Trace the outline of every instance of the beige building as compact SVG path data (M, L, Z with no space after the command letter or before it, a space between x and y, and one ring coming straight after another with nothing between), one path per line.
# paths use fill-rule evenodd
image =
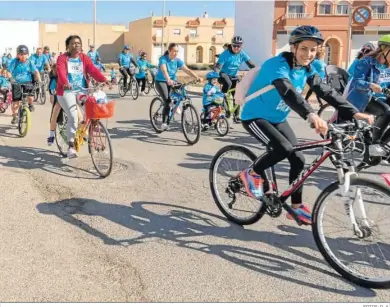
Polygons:
M211 64L215 62L215 54L221 53L223 44L230 41L234 34L234 20L229 18L208 18L205 16L201 18L166 16L163 23L162 17L155 17L155 16L137 20L129 23L129 30L125 35L125 44L129 44L132 48L135 55L141 50L146 51L149 59L152 63L157 64L162 51L161 44L164 36L164 50L166 50L169 43L173 42L179 44L179 57L187 64Z
M49 46L52 52L65 52L65 41L68 36L73 34L80 36L83 42L83 48L86 53L89 49L89 45L93 43L93 24L73 23L47 24L41 23L39 25L39 42L40 46ZM112 62L116 62L118 54L120 53L123 47L125 34L128 30L124 25L96 24L96 38L95 47L98 51L104 63Z

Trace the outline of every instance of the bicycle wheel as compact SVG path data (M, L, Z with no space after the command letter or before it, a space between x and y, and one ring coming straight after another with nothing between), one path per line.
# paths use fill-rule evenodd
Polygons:
M60 153L63 157L67 156L68 143L67 134L67 123L68 119L66 113L62 110L61 110L58 117L55 132L55 139L57 147Z
M157 97L152 100L152 101L150 105L149 115L150 117L150 121L153 128L157 133L161 133L164 131L161 129L162 121L162 113L164 108L164 104L161 98Z
M35 90L34 91L34 100L32 101L37 102L39 98L39 90L37 89Z
M45 85L42 85L39 90L39 96L40 102L43 106L45 104L46 100L46 94Z
M28 106L22 106L19 111L18 129L20 137L25 137L27 134L31 126L31 114L29 110Z
M211 192L214 200L220 211L225 215L228 220L240 225L247 225L255 223L262 218L265 213L266 207L259 201L247 196L245 189L238 175L243 170L251 166L256 159L256 155L246 147L235 145L229 145L219 150L212 160L209 173L209 180ZM249 204L243 208L240 205L240 203Z
M92 159L93 164L97 172L104 178L110 175L112 170L113 162L113 150L110 136L106 127L102 124L100 120L92 120L89 129L88 149ZM99 162L100 161L105 161L105 163ZM98 158L101 154L102 158Z
M118 89L119 95L120 97L124 97L126 94L126 90L124 88L124 80L121 78L118 82Z
M156 88L154 83L151 84L153 85L151 85L157 97L158 95L159 97L159 94Z
M139 87L138 83L134 78L131 82L131 86L130 84L131 90L131 95L134 100L136 100L138 98L139 94Z
M183 105L181 120L182 129L185 137L188 143L192 145L196 144L199 140L201 131L201 127L200 118L195 107L190 103L187 103ZM194 136L192 138L190 134L190 133L193 132Z
M227 135L229 131L230 128L228 120L224 117L219 117L215 125L215 127L219 136L223 137Z
M387 234L389 227L384 225L383 230L378 230L382 222L390 223L390 219L386 217L386 210L390 212L390 192L387 186L374 181L362 178L351 178L349 194L354 198L350 201L351 206L345 205L345 203L337 204L337 200L342 201L343 197L339 192L339 183L335 182L328 186L319 196L314 206L312 216L312 228L315 241L321 253L330 266L346 279L363 287L372 288L390 288L390 261L390 242L384 243L375 241L381 234L389 242L390 238ZM364 235L358 237L353 228L349 217L345 212L353 212L357 224ZM324 213L327 206L336 206L328 213L338 213L337 217L328 220L324 219ZM328 200L333 192L336 192L335 200ZM344 237L341 233L342 229L346 229L348 237ZM330 231L327 236L323 231L329 227ZM375 216L381 220L377 222L371 219ZM374 197L374 192L380 194L379 197ZM328 222L334 222L334 225L328 226ZM361 266L361 270L356 270L357 266ZM369 273L369 269L373 269L373 273ZM373 248L379 248L376 253ZM384 262L379 264L380 259ZM372 200L367 200L368 196ZM348 266L347 261L351 262Z
M327 122L331 119L335 112L336 111L334 107L328 104L324 104L319 110L317 114L318 116Z
M144 92L145 94L149 94L151 87L149 82L147 81L145 85L145 89Z

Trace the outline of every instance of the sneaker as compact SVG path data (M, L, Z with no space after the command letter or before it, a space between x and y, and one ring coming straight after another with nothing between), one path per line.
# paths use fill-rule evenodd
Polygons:
M369 145L369 155L373 157L383 157L388 155L388 152L379 144Z
M169 126L165 123L164 122L161 126L161 128L164 132L165 131L169 129Z
M53 137L49 137L47 138L47 142L48 146L52 146L54 142L54 135Z
M29 105L29 108L30 112L34 112L35 110L35 109L34 105Z
M302 204L299 208L292 208L297 214L299 219L306 224L311 225L311 212L309 208L306 204ZM287 213L286 217L290 220L294 220L294 218L290 215L292 214Z
M258 175L254 175L249 173L253 170L250 167L242 172L239 175L245 187L245 189L249 196L256 199L260 200L261 199L263 195L262 186L264 180Z
M72 159L77 157L77 153L75 149L73 147L69 147L67 154L67 158Z
M14 125L18 123L18 116L13 116L12 119L11 124Z
M202 130L203 131L207 131L209 129L209 125L207 124L203 124L202 127L203 125Z

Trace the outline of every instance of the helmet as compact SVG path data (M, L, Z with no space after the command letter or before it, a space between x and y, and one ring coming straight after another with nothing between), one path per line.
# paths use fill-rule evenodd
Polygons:
M208 73L207 72L206 79L209 80L216 78L219 78L219 74L217 72L213 71L212 71Z
M315 41L319 44L322 44L324 41L322 34L316 27L312 26L300 26L295 29L291 32L289 40L289 44L294 44L299 43L306 40L310 40Z
M17 54L29 54L29 51L27 46L23 45L19 45L17 48Z
M241 36L234 36L232 39L232 44L243 44L243 40Z
M368 49L372 51L376 49L375 48L374 44L373 44L369 42L367 43L362 46L362 50L364 49Z
M123 49L125 50L129 50L130 49L129 45L124 45Z
M386 46L390 46L390 34L386 34L388 35L383 35L378 41L378 46L384 45Z

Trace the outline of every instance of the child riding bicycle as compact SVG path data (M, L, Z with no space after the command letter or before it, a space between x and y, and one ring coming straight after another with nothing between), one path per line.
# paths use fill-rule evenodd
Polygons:
M223 95L218 84L219 73L212 71L206 75L207 82L203 89L203 99L202 99L204 111L204 117L202 121L203 126L205 131L211 124L210 110L214 108L219 106L223 101Z

